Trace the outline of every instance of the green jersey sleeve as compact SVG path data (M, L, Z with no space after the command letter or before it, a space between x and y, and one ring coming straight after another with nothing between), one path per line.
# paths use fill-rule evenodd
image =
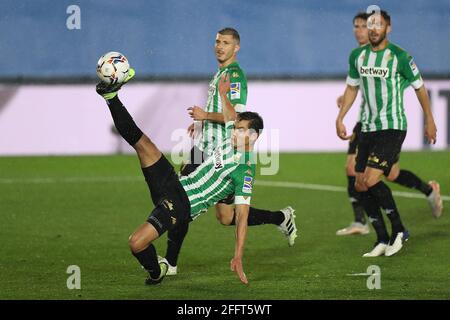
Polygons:
M232 174L232 179L235 190L234 189L235 199L235 204L245 204L250 205L253 188L255 171L253 167L245 164L241 164Z
M236 112L246 112L247 94L247 80L245 75L242 69L234 67L235 68L230 68L228 72L230 77L230 87L229 98L232 105L234 105Z
M423 86L423 81L420 72L413 59L407 52L404 52L398 56L399 64L399 73L406 79L407 79L411 86L416 90Z
M351 53L349 57L349 62L348 73L346 81L347 84L351 86L359 86L360 84L360 76L356 65L358 56L359 50L355 49Z

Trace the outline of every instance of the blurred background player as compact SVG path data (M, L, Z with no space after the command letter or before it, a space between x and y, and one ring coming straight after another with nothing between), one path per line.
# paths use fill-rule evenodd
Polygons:
M348 184L347 188L349 197L354 214L354 220L349 226L339 230L335 233L338 235L369 234L369 228L366 219L364 209L360 201L359 193L355 190L355 162L359 137L361 132L361 115L364 109L365 103L365 99L363 94L361 94L361 103L358 115L358 121L353 129L353 133L350 139L347 155L346 170ZM420 191L425 195L432 209L432 213L435 218L439 218L442 214L443 204L440 194L439 185L436 181L425 182L412 172L399 168L399 164L395 163L392 168L390 174L386 177L388 181L394 182L406 187ZM358 12L353 19L353 30L356 40L360 47L366 45L369 41L368 37L367 20L368 14L364 12ZM343 100L343 96L339 96L337 100L338 107L341 107Z
M360 194L360 200L377 234L377 240L372 251L362 255L366 257L373 257L383 255L390 256L400 251L409 235L403 224L390 188L381 179L382 175L389 176L393 165L398 162L403 142L406 136L407 124L403 103L403 97L404 89L410 85L414 88L425 117L425 136L432 145L436 142L436 128L430 105L429 98L419 71L412 58L406 51L388 41L387 35L391 30L391 18L385 10L378 13L372 13L367 20L369 32L369 44L353 50L349 58L349 71L347 79L347 84L339 114L336 120L336 127L337 135L342 139L349 139L343 120L346 114L352 105L357 95L359 86L363 90L365 102L361 118L362 128L361 136L358 142L358 149L355 168L356 174L356 189ZM380 208L384 210L392 225L391 237L389 237Z
M187 176L199 167L203 161L213 155L213 151L226 135L226 131L223 114L223 102L220 97L218 86L221 77L227 74L230 78L229 100L237 113L246 112L247 92L247 80L245 74L237 62L237 54L240 48L240 36L237 30L230 28L225 28L218 31L215 41L215 54L219 68L209 84L208 95L205 110L198 106L188 107L189 114L195 122L188 129L189 134L194 138L194 146L191 151L189 162L183 165L180 172L181 176ZM289 206L279 211L270 211L250 207L248 222L249 226L268 224L275 224L287 239L289 246L293 246L297 235L294 210ZM160 257L160 261L168 262L169 268L167 275L176 275L179 251L187 231L187 225L185 230L180 229L175 232L168 231L168 244L165 258ZM230 196L216 204L216 217L221 224L229 226L235 225L235 210L233 206L234 196Z

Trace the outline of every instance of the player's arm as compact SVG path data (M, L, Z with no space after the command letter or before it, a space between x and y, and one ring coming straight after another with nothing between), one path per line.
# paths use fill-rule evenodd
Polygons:
M245 75L242 70L238 69L232 69L227 72L230 78L230 87L227 92L227 96L232 106L236 112L246 112L247 92L247 81ZM194 120L198 120L202 121L205 120L213 122L222 123L226 123L223 113L211 112L207 112L201 108L195 106L189 109L192 111L190 113Z
M346 140L350 139L352 135L347 135L346 129L343 123L344 118L356 99L360 82L360 76L355 64L356 56L358 52L354 50L350 55L349 60L349 68L348 75L346 81L347 85L343 96L340 108L336 122L336 132L339 138Z
M399 57L400 62L400 66L399 71L409 82L411 86L415 89L416 95L423 110L425 118L425 135L431 145L436 142L436 134L437 130L431 110L431 106L429 98L428 93L424 85L423 80L420 73L418 68L414 62L413 58L405 52L404 54Z
M206 112L205 110L200 107L196 106L194 106L188 108L189 112L189 114L193 120L200 121L206 120L214 122L223 123L225 123L223 113L210 112Z
M212 121L212 122L225 123L223 113L210 112L206 112L206 115L205 120Z
M336 120L336 130L338 137L344 140L347 140L351 138L351 135L347 135L346 128L343 122L345 116L350 109L354 102L357 96L358 92L358 86L347 85L342 99L342 103Z
M341 108L343 101L343 95L340 96L339 95L336 101L336 105L337 103L338 108Z
M422 85L419 89L415 90L418 100L423 110L425 118L425 135L431 145L436 143L437 130L431 110L431 107L429 98L428 93L424 85Z
M218 88L219 90L219 94L222 101L223 106L222 109L224 121L224 123L228 123L230 121L234 121L236 118L237 114L234 107L229 100L227 95L230 89L230 78L229 74L227 74L222 76L219 80Z
M244 246L247 233L248 223L248 218L249 210L250 206L246 204L237 204L235 208L235 222L236 226L235 233L235 251L234 256L230 262L230 266L232 271L236 272L240 279L244 284L249 283L243 270L242 261L244 250Z
M248 225L248 217L251 199L254 180L255 169L250 166L240 164L238 168L232 173L231 178L233 182L235 199L234 201L235 207L235 222L236 226L235 252L233 259L231 261L231 270L236 272L243 283L247 284L248 282L242 267L242 259L244 251L244 247Z

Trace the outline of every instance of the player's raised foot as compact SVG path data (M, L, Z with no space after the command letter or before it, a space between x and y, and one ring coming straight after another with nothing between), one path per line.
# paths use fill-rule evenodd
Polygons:
M167 264L168 265L168 269L166 273L166 277L167 276L177 275L177 266L171 266L167 259L158 255L158 261L159 263L163 262Z
M443 206L443 202L440 193L440 184L435 181L430 181L429 184L433 190L431 194L427 197L427 199L432 209L432 213L433 215L436 219L441 217L442 216Z
M387 256L391 256L395 254L401 250L404 244L409 238L409 232L406 230L402 231L404 232L399 232L395 234L392 235L390 243L386 248L385 255Z
M164 262L159 262L160 270L161 268L160 276L156 279L151 278L150 274L149 277L145 280L145 284L148 285L154 285L158 284L162 281L166 274L168 269L168 264Z
M288 241L288 245L292 247L295 243L295 240L297 236L297 229L295 221L296 216L294 214L295 210L291 207L289 206L285 208L280 210L284 215L285 218L283 222L277 227L286 237Z
M359 222L352 222L349 226L339 230L335 234L339 236L351 235L355 235L359 234L364 235L369 233L370 231L368 224L363 224Z
M122 86L131 80L135 75L135 70L131 67L128 72L128 75L123 82L119 83L112 84L108 84L104 82L99 82L96 86L96 92L100 95L106 100L109 100L115 97Z
M363 254L363 257L376 257L384 255L387 247L389 245L386 243L380 242L376 242L373 248L370 252Z

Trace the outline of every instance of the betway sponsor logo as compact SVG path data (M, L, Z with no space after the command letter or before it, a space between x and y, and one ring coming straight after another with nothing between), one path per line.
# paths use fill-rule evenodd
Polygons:
M389 69L388 68L376 67L367 67L361 66L359 71L361 76L370 77L374 77L387 78L389 73Z

